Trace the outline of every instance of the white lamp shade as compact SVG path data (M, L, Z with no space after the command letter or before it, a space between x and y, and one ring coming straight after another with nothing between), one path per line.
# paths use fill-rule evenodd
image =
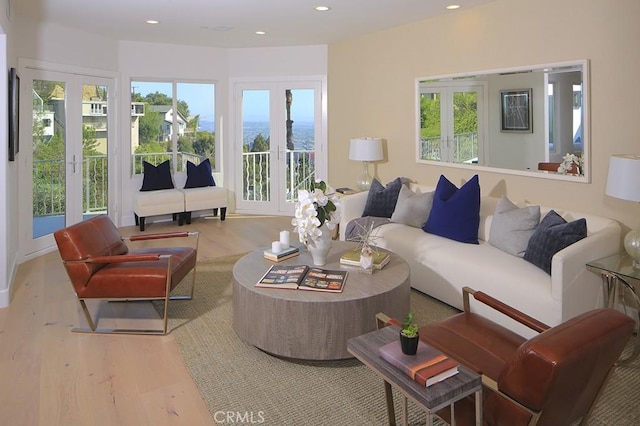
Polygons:
M383 159L383 155L382 142L380 138L357 138L350 141L349 159L356 161L379 161Z
M613 197L630 201L640 202L640 155L628 154L612 155L610 159L606 190L606 194Z

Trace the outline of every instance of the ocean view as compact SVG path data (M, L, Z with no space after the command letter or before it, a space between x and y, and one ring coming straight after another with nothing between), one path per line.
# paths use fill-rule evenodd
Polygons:
M313 150L314 146L314 123L294 122L293 127L294 148L297 150ZM266 139L269 135L269 122L244 122L243 125L244 132L243 139L243 144L251 146L256 137L261 133ZM215 126L213 122L204 120L200 122L200 130L212 132L214 130Z

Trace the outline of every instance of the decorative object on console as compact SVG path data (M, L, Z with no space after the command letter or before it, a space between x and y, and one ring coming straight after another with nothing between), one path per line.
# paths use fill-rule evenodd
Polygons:
M560 174L569 174L584 175L584 162L581 154L575 154L569 153L564 156L562 161L556 171Z
M423 229L426 232L464 243L478 244L478 231L480 220L480 188L478 174L474 176L462 186L458 188L443 175L441 175L436 187L431 211Z
M630 154L621 154L611 156L607 181L606 194L613 197L630 201L640 202L640 155ZM633 260L633 267L640 270L640 228L636 228L628 233L624 239L624 247Z
M320 266L326 264L326 257L330 249L331 243L331 232L328 230L333 230L340 221L339 204L338 198L334 193L326 194L327 188L325 181L319 181L314 183L312 190L298 190L298 201L295 206L295 216L291 222L299 236L299 241L305 244L312 256L314 264Z
M373 161L379 161L384 159L381 138L357 138L350 141L349 159L355 161L363 161L363 174L359 179L357 185L360 190L368 190L373 182L368 170L368 162Z
M581 218L571 222L567 222L557 213L553 210L550 210L539 224L531 237L530 237L524 257L525 260L537 266L551 275L551 265L553 256L559 251L580 240L587 236L587 226L585 218Z
M170 161L166 160L156 166L143 160L143 183L140 191L150 191L168 189L173 189L174 187L171 171Z
M418 325L414 321L415 318L413 312L409 312L405 318L402 323L402 328L400 331L400 340L402 352L407 355L415 355L417 351L419 339L418 329Z

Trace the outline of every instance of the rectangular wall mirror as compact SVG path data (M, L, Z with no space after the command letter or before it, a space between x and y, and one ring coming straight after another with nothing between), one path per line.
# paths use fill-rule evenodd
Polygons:
M589 131L588 60L579 60L570 62L528 66L524 67L420 78L416 79L416 132L417 136L416 158L419 163L434 163L454 167L580 182L590 182L589 157L590 144Z

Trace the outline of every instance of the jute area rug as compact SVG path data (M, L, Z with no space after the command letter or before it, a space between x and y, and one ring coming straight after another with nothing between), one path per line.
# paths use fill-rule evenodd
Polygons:
M226 412L239 413L248 422L270 425L388 425L382 380L366 367L356 360L321 362L308 362L285 360L267 354L241 341L232 329L232 267L240 256L232 256L198 263L194 300L171 302L169 328L180 349L187 367L216 422L224 422ZM640 425L640 359L631 365L617 368L588 423L590 425ZM411 291L411 308L420 324L440 320L458 311L418 292ZM426 423L424 414L409 402L410 425L422 425ZM399 398L396 394L396 413L400 413Z

